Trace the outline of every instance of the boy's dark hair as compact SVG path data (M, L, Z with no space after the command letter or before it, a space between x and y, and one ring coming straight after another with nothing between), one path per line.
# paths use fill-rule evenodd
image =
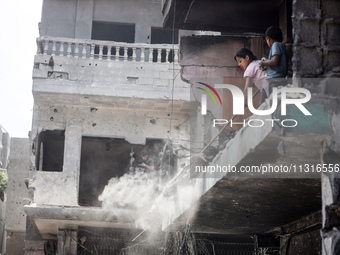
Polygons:
M144 148L141 152L141 156L144 157L144 156L148 156L148 153Z
M254 55L252 51L246 48L240 48L242 49L238 50L234 57L234 60L237 61L235 57L246 58L247 54L249 57L250 61L257 60L256 56Z
M282 42L283 41L282 30L278 27L274 26L270 26L266 31L265 33L265 37L267 37L267 36L271 38L276 41Z

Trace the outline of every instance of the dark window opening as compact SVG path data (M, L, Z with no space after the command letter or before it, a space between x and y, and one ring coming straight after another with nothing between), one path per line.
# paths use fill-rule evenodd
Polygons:
M174 30L170 29L166 29L159 27L151 27L151 44L170 44L175 43L173 44L178 44L179 32L180 31L176 29Z
M64 147L65 139L65 130L49 130L47 131L43 131L39 134L38 138L36 158L36 164L37 170L43 171L47 171L62 172L63 170Z
M92 30L91 39L96 40L112 41L119 42L134 43L135 39L135 24L118 23L114 23L104 22L93 21L92 26ZM124 56L124 49L120 47L119 54L120 56ZM99 48L97 45L95 48L95 55L99 54ZM132 49L128 49L128 57L132 57ZM103 54L106 55L108 50L106 46L103 49ZM116 54L115 50L113 47L111 54L112 55Z
M99 40L112 41L119 42L134 43L135 35L135 24L118 23L114 23L104 22L93 21L92 28L92 32L91 39L95 40Z
M164 145L163 141L159 139L147 139L146 145L129 144L125 139L111 138L87 137L82 137L80 173L79 192L79 206L101 206L101 202L98 201L98 197L103 191L109 180L114 177L120 177L130 172L130 154L132 150L135 154L134 168L141 162L141 152L143 149L147 149L149 153L149 157L153 159L155 164L155 171L159 170L160 161L159 156L159 152L161 152Z
M153 44L178 44L179 34L179 30L165 29L164 29L160 27L151 27L151 33L150 38L151 36L150 43ZM165 58L167 58L166 54L166 50L162 50L161 55L161 62L168 62L166 61L172 62L173 60L173 52L171 49L169 53L168 59ZM153 50L153 62L157 62L157 50Z
M121 60L124 60L124 48L122 47L120 47L118 51L118 55ZM133 51L132 48L128 48L127 52L127 56L130 61L132 58ZM108 47L104 46L106 47L103 47L102 55L103 53L103 58L106 58L108 53ZM96 59L99 54L99 47L97 44L94 49L94 52ZM111 58L114 58L116 54L116 49L115 47L111 47Z

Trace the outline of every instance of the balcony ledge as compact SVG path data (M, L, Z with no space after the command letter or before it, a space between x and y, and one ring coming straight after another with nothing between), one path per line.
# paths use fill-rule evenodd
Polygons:
M122 43L61 38L55 38L46 37L38 39L38 52L34 59L33 80L33 94L36 102L51 94L61 98L66 95L77 95L79 100L83 97L107 97L110 102L113 98L118 99L136 98L162 101L171 99L181 101L190 101L190 84L181 80L180 69L178 62L177 57L173 58L175 62L168 62L171 51L178 51L178 45L127 44ZM117 49L123 47L124 49L135 48L136 54L129 59L129 56L110 55L109 51L100 50L99 54L94 54L94 48L99 47ZM156 62L149 61L149 57L147 51L157 52ZM162 51L167 57L165 63L163 60ZM120 50L116 50L117 55Z
M78 226L113 228L135 228L134 219L134 214L132 210L120 209L113 211L106 211L101 208L93 207L66 207L30 204L32 205L25 205L24 210L28 217L35 226L43 238L48 238L57 239L58 228L64 228L77 229Z

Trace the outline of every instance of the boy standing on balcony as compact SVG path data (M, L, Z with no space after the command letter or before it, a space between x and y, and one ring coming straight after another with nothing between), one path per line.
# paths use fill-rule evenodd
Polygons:
M141 155L141 157L143 161L139 166L145 169L145 172L150 172L154 170L154 161L150 158L149 157L149 156L146 150L142 150Z
M285 78L287 74L287 54L285 45L282 42L283 38L281 29L279 27L271 26L266 31L265 35L266 41L269 47L270 47L270 51L269 56L267 61L261 61L259 65L262 67L268 67L266 72L269 85L269 95L271 94L274 87L283 86L287 85Z

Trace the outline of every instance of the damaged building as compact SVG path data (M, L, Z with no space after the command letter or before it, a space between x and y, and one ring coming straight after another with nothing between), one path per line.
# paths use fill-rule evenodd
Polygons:
M338 182L335 174L330 172L329 168L340 164L339 93L340 22L339 17L340 3L335 0L290 1L286 0L262 1L152 0L92 0L82 1L44 0L33 70L33 85L34 107L27 168L27 202L23 208L27 217L25 237L18 235L23 245L23 254L292 254L339 254ZM220 97L220 106L209 100L206 114L202 114L203 94L198 85L230 84L243 88L244 82L234 59L235 52L242 47L250 48L259 58L268 56L269 50L264 38L264 32L272 24L282 29L289 58L289 88L304 88L311 92L311 98L305 106L314 118L303 117L299 108L287 107L287 114L282 114L280 107L266 115L254 115L248 110L237 121L239 126L233 129L229 127L219 134L221 127L212 127L213 119L230 119L233 115L232 95L228 89L216 88ZM241 176L227 171L210 174L206 171L196 172L195 166L209 167L230 166L239 169L253 166L292 167L299 170L306 164L311 167L326 163L327 171L310 174L286 174L267 176L252 173ZM157 176L144 175L136 172L144 149L154 161ZM266 110L276 102L272 95L257 110ZM6 247L6 254L16 254L17 242ZM284 125L286 119L297 119L299 123L295 126ZM249 123L255 120L266 125L254 129ZM275 119L277 124L270 125L265 119ZM249 122L244 128L241 124L243 120ZM276 100L282 102L281 93ZM254 104L260 99L255 97Z
M31 204L24 206L27 217L27 225L25 243L25 254L57 254L93 254L94 250L99 254L117 254L125 247L124 242L131 241L141 230L141 226L135 226L135 218L134 211L129 204L109 210L97 199L111 179L117 179L129 174L140 163L142 150L146 150L157 168L161 165L167 165L167 176L173 175L181 160L167 158L165 163L160 154L169 140L184 147L189 143L190 85L181 80L178 58L178 37L186 33L162 28L161 2L157 1L53 1L43 1L41 22L39 26L40 36L37 40L38 50L34 60L33 81L34 110L31 134L29 189ZM116 239L118 244L110 241Z

